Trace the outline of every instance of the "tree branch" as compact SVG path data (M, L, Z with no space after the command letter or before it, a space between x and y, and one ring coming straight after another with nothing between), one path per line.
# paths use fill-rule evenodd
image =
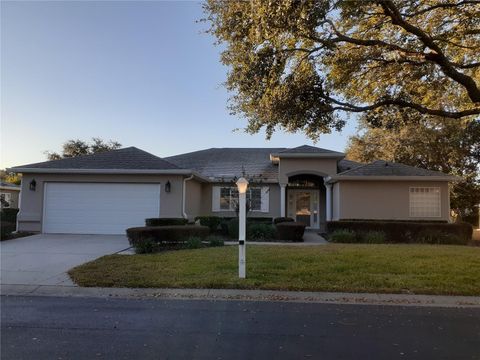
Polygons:
M433 41L433 39L419 28L405 21L394 3L390 0L379 0L378 3L383 9L386 15L390 17L393 24L401 27L408 32L416 36L427 47L433 51L429 53L425 54L425 59L437 63L444 73L446 75L464 87L466 90L470 99L475 103L480 103L480 90L472 78L458 71L447 58L440 47Z
M406 101L402 99L386 99L370 105L362 106L358 106L335 99L328 96L324 97L328 100L340 106L332 107L332 111L338 111L336 110L351 112L363 112L387 106L397 106L401 108L410 108L424 114L457 119L467 116L476 115L480 114L480 108L476 108L467 110L453 112L444 110L427 108L419 104Z

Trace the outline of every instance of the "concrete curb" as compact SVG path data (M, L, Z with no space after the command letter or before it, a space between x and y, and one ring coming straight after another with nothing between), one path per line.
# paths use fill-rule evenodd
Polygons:
M287 291L257 290L219 289L192 289L130 288L93 288L73 286L29 285L1 285L1 296L42 296L65 297L113 298L138 299L174 299L197 300L226 300L249 301L268 301L310 303L346 304L377 305L439 307L480 308L480 297L476 296L409 295L405 294L384 294L313 292Z

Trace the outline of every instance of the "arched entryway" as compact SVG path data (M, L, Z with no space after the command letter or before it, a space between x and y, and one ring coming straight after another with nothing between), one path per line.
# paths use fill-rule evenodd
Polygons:
M325 229L326 219L325 202L326 190L323 177L315 174L295 174L288 177L288 183L285 190L285 212L286 216L293 218L297 221L305 223L308 228L323 230Z

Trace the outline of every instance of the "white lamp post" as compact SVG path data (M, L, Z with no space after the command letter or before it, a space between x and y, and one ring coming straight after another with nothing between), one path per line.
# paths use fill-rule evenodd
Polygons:
M239 278L245 278L246 276L246 219L246 193L248 186L248 180L242 177L236 182L239 194Z

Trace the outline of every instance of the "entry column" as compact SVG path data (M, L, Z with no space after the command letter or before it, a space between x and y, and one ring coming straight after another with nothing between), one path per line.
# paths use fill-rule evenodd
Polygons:
M326 221L331 221L332 219L332 184L325 183L326 191Z
M285 217L286 215L286 184L280 184L280 207L281 207L280 211L280 215L281 217Z

